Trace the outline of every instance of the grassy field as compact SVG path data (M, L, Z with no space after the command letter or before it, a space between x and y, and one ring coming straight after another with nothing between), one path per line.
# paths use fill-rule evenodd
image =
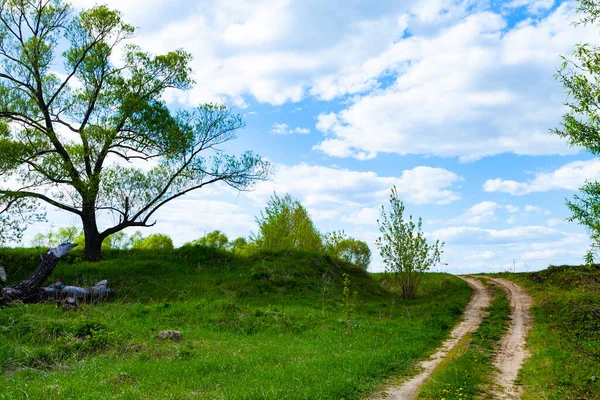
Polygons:
M566 400L571 399L600 399L600 265L591 267L551 267L543 271L527 274L502 274L522 285L532 295L535 304L532 309L534 324L527 342L532 355L526 362L518 377L524 388L523 399L539 400L544 399Z
M361 398L390 377L409 374L414 363L434 350L458 320L471 294L469 286L458 278L443 274L427 274L419 297L411 301L397 299L379 282L382 278L325 256L294 252L257 255L250 259L237 258L226 252L191 247L168 252L138 251L106 253L106 259L97 263L86 263L75 253L60 263L53 276L70 284L91 285L102 279L108 279L112 288L118 291L118 297L104 304L84 305L75 311L65 311L53 304L8 306L0 311L0 399L32 398L57 399L109 398L214 399L341 399ZM38 262L36 251L1 249L0 259L13 281L27 276ZM156 333L166 329L180 330L184 338L178 342L157 340ZM344 273L348 275L350 296L344 296Z
M510 305L506 293L491 281L482 280L491 287L492 302L487 310L488 314L483 320L477 331L472 335L467 335L434 372L431 377L422 388L419 394L419 399L444 399L448 400L486 398L483 393L492 384L493 372L493 357L502 337L506 330L510 319Z

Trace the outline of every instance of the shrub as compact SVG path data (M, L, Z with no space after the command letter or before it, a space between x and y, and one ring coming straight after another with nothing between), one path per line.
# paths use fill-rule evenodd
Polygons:
M259 232L253 239L256 244L260 249L269 251L286 250L293 249L306 251L319 252L323 250L323 246L321 236L315 227L307 211L297 199L288 194L281 197L274 193L268 202L266 207L257 220L259 227Z

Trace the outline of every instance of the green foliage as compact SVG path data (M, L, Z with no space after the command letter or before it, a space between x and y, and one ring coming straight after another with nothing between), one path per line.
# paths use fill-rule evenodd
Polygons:
M134 36L135 28L123 21L121 13L103 6L97 6L77 13L63 0L47 1L3 1L0 11L0 172L5 184L0 189L0 225L4 236L18 238L23 227L13 219L22 216L18 209L25 200L37 207L44 204L72 213L82 220L86 237L85 258L92 261L100 257L100 245L107 237L126 228L151 226L152 217L159 208L185 194L216 182L223 182L236 189L249 190L255 181L269 177L270 165L249 151L238 157L225 154L220 147L234 138L244 124L240 117L222 105L206 104L191 110L170 110L162 98L166 90L189 90L193 84L190 54L180 48L161 55L152 55L127 42ZM111 215L116 224L101 232L97 229L96 215L100 212ZM74 141L57 133L60 127L68 130L78 138ZM65 72L61 77L54 73L56 64L62 64ZM134 159L138 163L148 163L147 169L133 166ZM20 182L20 186L6 186L10 182ZM120 53L123 62L113 62Z
M366 397L390 377L410 375L417 360L430 354L448 333L449 328L429 329L424 321L450 315L448 326L453 325L461 316L451 313L451 304L464 307L471 294L469 287L458 278L445 274L427 274L421 289L431 295L410 301L399 300L395 308L390 305L389 294L373 277L362 270L322 255L300 252L261 253L249 258L240 258L227 251L199 246L166 251L106 251L101 261L90 263L70 254L56 267L56 274L65 282L76 282L85 286L105 278L118 293L115 300L98 305L83 305L76 311L64 312L54 304L18 305L3 308L0 313L0 373L3 379L0 394L8 399L27 397L32 399L97 398L156 398L158 392L162 398L249 398L360 399ZM0 249L0 258L11 279L20 279L33 271L39 261L36 249ZM346 335L346 322L340 313L343 308L343 273L347 273L358 296L353 314L353 334ZM179 342L156 340L157 333L167 329L179 330L184 338ZM325 312L321 314L323 274L331 278L326 294ZM285 325L281 324L281 291L285 285Z
M264 211L261 211L261 216L256 219L260 230L254 239L255 244L262 250L270 251L285 250L298 250L316 252L322 251L323 247L321 236L315 227L307 211L297 199L288 194L280 197L273 193Z
M584 258L588 265L593 264L597 249L600 245L600 182L587 182L580 190L580 194L574 196L573 201L567 201L567 205L571 212L571 216L567 220L571 222L577 222L587 228L592 241L591 248L586 254Z
M600 116L598 112L600 105L600 47L584 43L577 44L571 58L563 57L563 63L556 76L566 90L569 100L565 103L568 108L568 113L563 116L561 126L550 131L565 139L570 146L583 147L596 156L600 155ZM600 244L600 184L596 182L587 182L580 190L580 194L575 196L573 201L568 201L567 205L571 211L570 221L577 222L588 229L593 244L585 257L586 263L592 263L597 248ZM596 23L600 14L600 2L589 0L579 0L577 11L581 14L581 18L576 24Z
M184 245L198 246L202 246L218 248L225 248L229 244L229 240L225 233L224 233L219 230L215 230L198 239Z
M390 196L390 207L389 216L383 205L381 212L381 218L378 222L381 235L377 240L377 245L381 254L387 272L393 274L395 284L401 289L403 297L407 299L414 298L424 273L439 262L444 243L437 241L433 244L429 244L422 231L422 218L416 224L411 216L405 221L404 216L404 205L398 196L396 188L393 187Z
M325 253L353 264L367 270L371 260L371 252L366 242L345 236L345 232L341 231L339 232L334 232L324 235L323 240Z
M45 213L37 210L34 203L26 199L21 199L14 201L0 194L0 246L4 245L9 242L20 242L27 225L30 223L45 220ZM2 161L0 157L0 164ZM1 135L0 140L1 143Z
M168 235L162 234L152 234L144 238L140 238L135 240L132 245L132 249L137 250L173 250L174 246L172 240Z
M45 233L39 233L35 235L31 242L31 246L39 248L46 248L54 247L65 242L71 242L77 244L81 250L84 246L84 233L75 226L68 226L54 230L50 229ZM131 248L133 241L123 232L118 232L107 237L102 244L102 250L108 250L112 249L119 250L123 250Z

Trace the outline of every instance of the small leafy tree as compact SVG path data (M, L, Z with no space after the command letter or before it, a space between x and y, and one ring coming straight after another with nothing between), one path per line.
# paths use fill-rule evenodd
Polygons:
M382 257L387 272L392 274L396 287L400 289L403 297L407 299L414 298L424 273L439 262L444 243L437 241L433 244L429 244L422 231L422 219L419 218L417 224L410 215L407 221L404 217L405 207L398 196L397 189L393 186L390 196L390 207L389 214L382 205L381 218L378 223L381 235L376 242Z
M347 237L343 231L329 233L323 237L325 252L326 253L367 270L371 260L371 251L366 242L349 237Z
M147 250L154 249L159 249L170 250L174 249L174 246L172 240L168 235L162 234L152 234L146 237L138 239L133 243L132 248L135 249Z
M557 79L563 84L570 99L566 103L569 112L563 116L561 126L550 131L567 140L568 145L585 147L589 152L596 156L600 156L600 47L588 44L578 44L575 49L570 59L563 57L563 62L561 68L556 75ZM567 219L572 222L577 222L586 227L590 234L592 245L585 257L586 263L593 263L595 252L600 245L600 184L596 182L587 182L580 190L580 194L575 196L572 201L567 201L567 205L571 212L571 217ZM596 23L600 17L600 3L594 0L580 0L577 10L582 16L574 25Z
M297 199L288 194L281 197L273 194L267 204L265 210L261 212L261 216L256 219L259 227L259 233L254 237L254 241L260 249L272 251L293 249L307 251L318 252L322 251L323 247L321 236L315 227L307 211Z
M204 236L199 239L193 241L184 245L200 246L216 248L224 248L228 245L229 241L227 235L219 230L215 230L210 232Z

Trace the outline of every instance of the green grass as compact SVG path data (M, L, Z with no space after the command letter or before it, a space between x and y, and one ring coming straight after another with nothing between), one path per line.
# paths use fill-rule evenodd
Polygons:
M108 279L111 287L119 292L117 298L103 304L85 305L74 311L64 311L52 304L10 306L0 310L0 399L28 398L61 399L81 398L242 399L357 399L373 391L388 378L412 373L415 362L433 352L459 318L472 292L462 280L446 274L427 274L418 298L410 301L397 299L378 282L381 278L325 256L295 252L257 255L246 259L209 249L193 248L173 251L134 251L107 253L105 259L97 263L83 262L78 254L68 256L57 268L53 276L70 284L91 285L102 279ZM0 260L13 281L27 276L36 265L38 257L35 251L19 249L1 249ZM345 272L350 276L353 306L352 333L347 335L342 277ZM177 329L184 335L181 342L159 341L155 334L164 329Z
M555 399L559 400L578 399L600 399L600 296L600 265L591 267L551 267L539 272L524 274L504 274L509 278L519 283L532 295L534 302L532 313L534 324L526 343L532 355L525 363L519 375L519 380L524 389L523 399ZM593 376L597 377L594 383Z
M509 322L511 309L506 293L492 282L484 280L482 281L489 284L493 296L491 305L487 309L488 315L484 317L480 326L472 336L468 335L461 341L436 370L422 388L419 394L419 399L463 399L490 398L484 394L492 382L493 372L493 357L502 337L506 330Z

